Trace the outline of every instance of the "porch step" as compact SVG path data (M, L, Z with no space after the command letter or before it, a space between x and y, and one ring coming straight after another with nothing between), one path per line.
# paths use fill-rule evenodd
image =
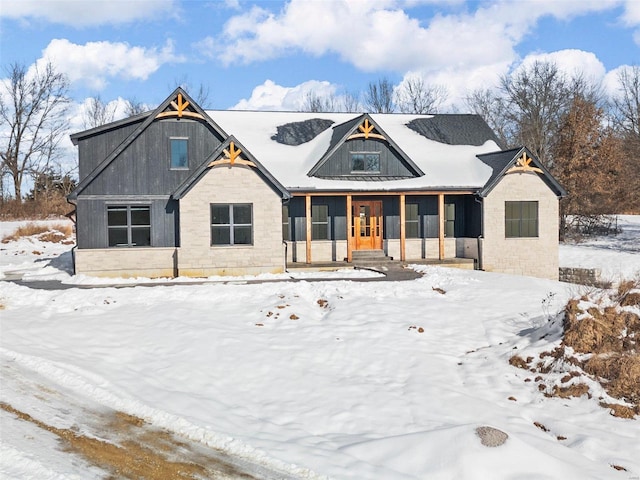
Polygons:
M369 266L390 264L394 261L392 257L386 256L382 250L359 250L352 252L352 262L354 266Z

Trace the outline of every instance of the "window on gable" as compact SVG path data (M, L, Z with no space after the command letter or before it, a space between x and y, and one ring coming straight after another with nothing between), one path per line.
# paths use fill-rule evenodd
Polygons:
M380 152L351 152L351 173L380 173Z
M253 241L252 208L252 204L211 204L211 245L215 246L224 245L252 245Z
M507 238L528 237L538 237L538 201L505 201L505 235Z
M325 240L329 239L329 226L328 205L312 205L312 240Z
M150 206L126 205L121 206L107 206L107 213L108 247L132 247L151 246Z
M171 138L170 141L171 163L170 166L171 169L188 169L188 139L184 138Z
M419 231L419 211L417 203L405 203L405 234L406 238L420 238Z

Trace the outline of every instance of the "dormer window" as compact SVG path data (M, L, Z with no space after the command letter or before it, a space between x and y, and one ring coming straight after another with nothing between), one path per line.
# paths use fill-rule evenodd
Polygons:
M376 174L380 173L380 152L351 152L351 172L358 174Z

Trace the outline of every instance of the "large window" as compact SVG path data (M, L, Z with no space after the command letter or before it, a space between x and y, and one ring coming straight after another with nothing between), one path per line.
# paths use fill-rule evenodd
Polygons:
M351 169L352 173L380 173L380 153L376 152L351 152Z
M151 246L150 210L149 206L124 205L122 206L107 206L108 247L130 247Z
M249 245L253 244L252 228L252 204L211 204L211 245Z
M170 141L171 163L170 166L171 169L188 169L188 139L184 138L171 138Z
M420 238L419 225L419 211L417 203L405 203L405 234L406 238Z
M329 226L328 205L312 205L312 240L325 240L329 238Z
M538 237L538 201L505 201L505 235L507 238L522 237Z

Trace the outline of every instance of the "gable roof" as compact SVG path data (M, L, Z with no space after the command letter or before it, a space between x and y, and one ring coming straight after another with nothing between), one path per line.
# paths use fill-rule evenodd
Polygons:
M200 119L207 123L223 139L228 136L209 116L204 110L195 103L182 88L177 87L171 95L154 110L140 115L75 134L71 137L75 145L79 139L128 124L140 119L145 118L132 133L126 138L91 172L83 179L79 183L73 191L68 195L68 199L73 200L103 171L137 138L141 135L152 122L158 118L170 116L187 116ZM170 109L175 106L175 110Z
M559 184L537 157L532 154L528 148L524 147L519 147L513 149L478 155L478 159L487 165L491 167L492 171L491 175L482 189L477 193L482 197L486 197L499 182L501 178L513 168L522 171L528 171L540 175L545 182L557 196L562 197L566 196L566 192L563 187ZM519 161L525 155L530 161L527 167L517 167ZM533 167L529 166L533 163Z
M369 114L366 113L335 127L329 148L327 151L309 171L306 175L312 176L325 164L341 145L343 145L354 132L358 128L366 121L382 135L392 148L397 151L400 156L406 163L416 176L422 176L424 174L393 140L371 117Z
M476 155L501 150L492 132L478 117L471 115L458 115L457 122L469 122L468 130L478 130L477 145L443 143L429 138L408 127L412 120L437 118L441 115L391 114L377 114L239 111L208 111L217 124L240 139L247 148L257 156L264 167L290 192L303 191L329 192L350 190L357 191L480 190L492 174L492 168L478 159ZM423 175L414 177L381 181L370 178L357 177L335 180L308 176L319 162L367 118L408 158ZM289 123L301 123L310 119L321 119L333 121L334 126L319 133L309 141L294 145L283 144L273 139L280 127ZM443 125L453 125L444 120Z
M286 199L291 197L290 193L286 189L235 137L231 135L196 169L171 195L172 198L178 200L185 196L197 183L216 162L219 157L223 156L223 153L228 152L231 145L240 149L237 154L241 154L246 157L251 167L255 167L266 180L271 184L273 188L281 193L282 197ZM231 160L228 163L231 167L233 164Z

